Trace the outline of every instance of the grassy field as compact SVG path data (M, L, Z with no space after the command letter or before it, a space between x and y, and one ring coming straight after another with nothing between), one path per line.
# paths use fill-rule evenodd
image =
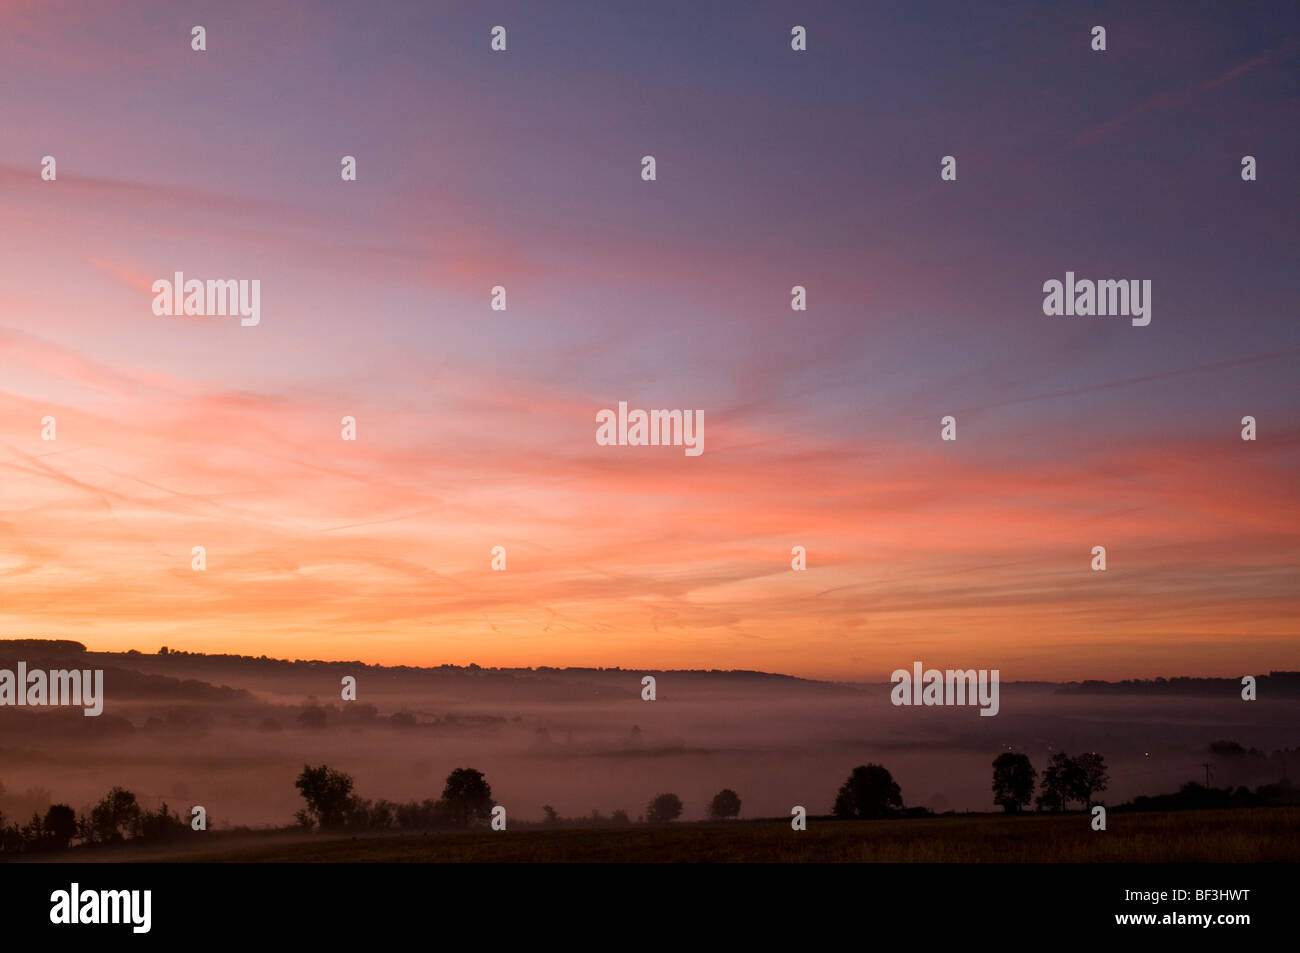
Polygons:
M958 815L919 819L854 822L810 820L807 831L794 832L784 820L598 829L527 829L519 831L340 836L279 832L223 835L214 831L210 841L165 847L125 847L96 851L71 851L48 860L223 862L1050 862L1247 862L1300 860L1300 807L1154 813L1111 813L1106 832L1091 831L1089 815Z

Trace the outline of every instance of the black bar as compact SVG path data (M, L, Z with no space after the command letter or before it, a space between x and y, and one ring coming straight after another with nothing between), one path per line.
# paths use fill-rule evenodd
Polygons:
M1042 942L1044 929L1066 937L1137 935L1146 941L1161 937L1180 944L1199 937L1221 943L1295 927L1290 882L1295 866L1263 864L1150 865L712 864L680 865L582 864L10 864L0 865L0 887L6 936L35 935L50 940L136 943L244 939L329 941L352 935L377 941L381 935L428 937L434 945L468 930L490 943L514 935L540 943L557 936L604 938L614 946L639 939L674 947L716 931L730 944L743 936L766 942L782 936L827 939L844 931L866 943L881 936L964 937L979 945L1002 935L1011 944ZM74 883L87 890L151 890L149 933L136 935L130 925L51 924L51 894ZM1248 915L1250 923L1160 923L1162 917ZM1116 915L1155 915L1152 925L1116 923ZM1197 900L1196 891L1249 891L1231 898L1204 894Z

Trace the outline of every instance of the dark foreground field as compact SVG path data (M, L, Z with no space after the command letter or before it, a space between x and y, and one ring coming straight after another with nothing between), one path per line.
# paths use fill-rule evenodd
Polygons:
M1089 815L959 815L920 819L846 822L810 819L807 831L795 832L783 820L597 829L528 829L513 831L331 837L297 833L213 834L210 844L68 852L48 860L227 862L1068 862L1248 862L1300 860L1300 807L1154 813L1111 813L1106 831L1092 831Z

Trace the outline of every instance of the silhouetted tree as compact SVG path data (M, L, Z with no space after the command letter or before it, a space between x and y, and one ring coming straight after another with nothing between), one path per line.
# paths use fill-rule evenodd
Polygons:
M558 816L554 807L550 805L544 805L543 807L545 824L554 824L558 823Z
M993 762L993 777L992 788L995 803L1003 807L1006 812L1011 813L1017 812L1032 801L1035 786L1036 774L1028 757L1022 753L1002 752Z
M731 789L722 789L711 801L709 809L709 818L719 820L735 817L739 815L741 808L741 800L735 791Z
M377 801L353 796L348 802L343 821L343 827L365 830L386 830L392 825L395 805L383 799Z
M1035 800L1036 809L1041 812L1059 812L1063 810L1064 805L1060 794L1055 790L1051 790L1043 789Z
M902 808L901 790L888 770L880 765L870 763L855 768L839 790L833 808L834 814L839 817L879 818Z
M1076 798L1076 792L1079 787L1079 768L1075 761L1064 752L1057 752L1050 760L1041 777L1041 793L1038 799L1039 809L1058 811L1068 809L1069 801Z
M331 769L325 765L315 768L305 765L295 784L308 805L304 811L299 811L297 816L300 823L309 828L315 823L323 830L343 826L353 805L353 779L347 774Z
M396 825L397 804L381 798L374 803L369 813L368 824L372 829L388 829Z
M20 829L15 825L5 825L4 816L0 811L0 852L7 853L17 853L22 851L24 847ZM0 785L1 792L4 785Z
M447 778L442 798L446 804L452 821L455 826L463 828L480 821L487 821L494 805L490 786L482 773L474 769L457 768Z
M44 819L45 834L51 848L55 850L62 850L67 848L73 838L77 836L77 819L74 810L66 804L53 804L48 809Z
M137 833L141 811L134 794L120 787L115 787L91 810L90 821L90 831L94 840L104 842L121 841L126 835Z
M163 841L170 840L189 832L188 824L177 814L171 813L165 801L157 812L144 811L141 815L139 825L139 836L143 839L155 841Z
M396 824L402 829L432 829L447 826L448 809L445 802L426 799L421 802L413 802L397 805L395 809Z
M1102 792L1108 787L1109 779L1103 756L1094 752L1082 754L1073 759L1074 770L1071 774L1072 787L1071 794L1073 798L1082 802L1086 808L1091 808L1093 794Z
M667 823L673 821L681 815L683 809L683 805L679 797L671 793L660 793L647 805L646 820L650 824Z
M20 835L25 850L39 850L44 846L45 836L43 821L38 812L34 811L30 821L22 830Z

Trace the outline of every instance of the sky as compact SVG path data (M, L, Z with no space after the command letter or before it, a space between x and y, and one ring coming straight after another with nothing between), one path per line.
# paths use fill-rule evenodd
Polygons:
M0 637L74 638L97 650L172 649L387 663L754 669L833 679L881 679L912 664L998 668L1004 680L1248 674L1300 666L1300 332L1299 328L1300 9L1291 4L1148 4L782 3L0 2ZM596 413L619 405L703 411L705 451L596 444ZM1043 314L1044 281L1078 278L1151 280L1151 323ZM152 283L180 271L188 278L259 280L261 319L154 315ZM792 26L807 27L807 51L791 50ZM1242 181L1242 156L1256 156L1258 180ZM807 311L791 310L792 286L807 288ZM356 156L357 181L341 179L342 156ZM957 440L939 439L944 416L957 418ZM1096 24L1107 27L1107 50L1089 48ZM1243 416L1257 418L1257 440L1241 440ZM489 48L496 24L507 28L507 50ZM207 50L191 50L193 25L205 26ZM1106 547L1106 571L1092 571L1093 546Z

